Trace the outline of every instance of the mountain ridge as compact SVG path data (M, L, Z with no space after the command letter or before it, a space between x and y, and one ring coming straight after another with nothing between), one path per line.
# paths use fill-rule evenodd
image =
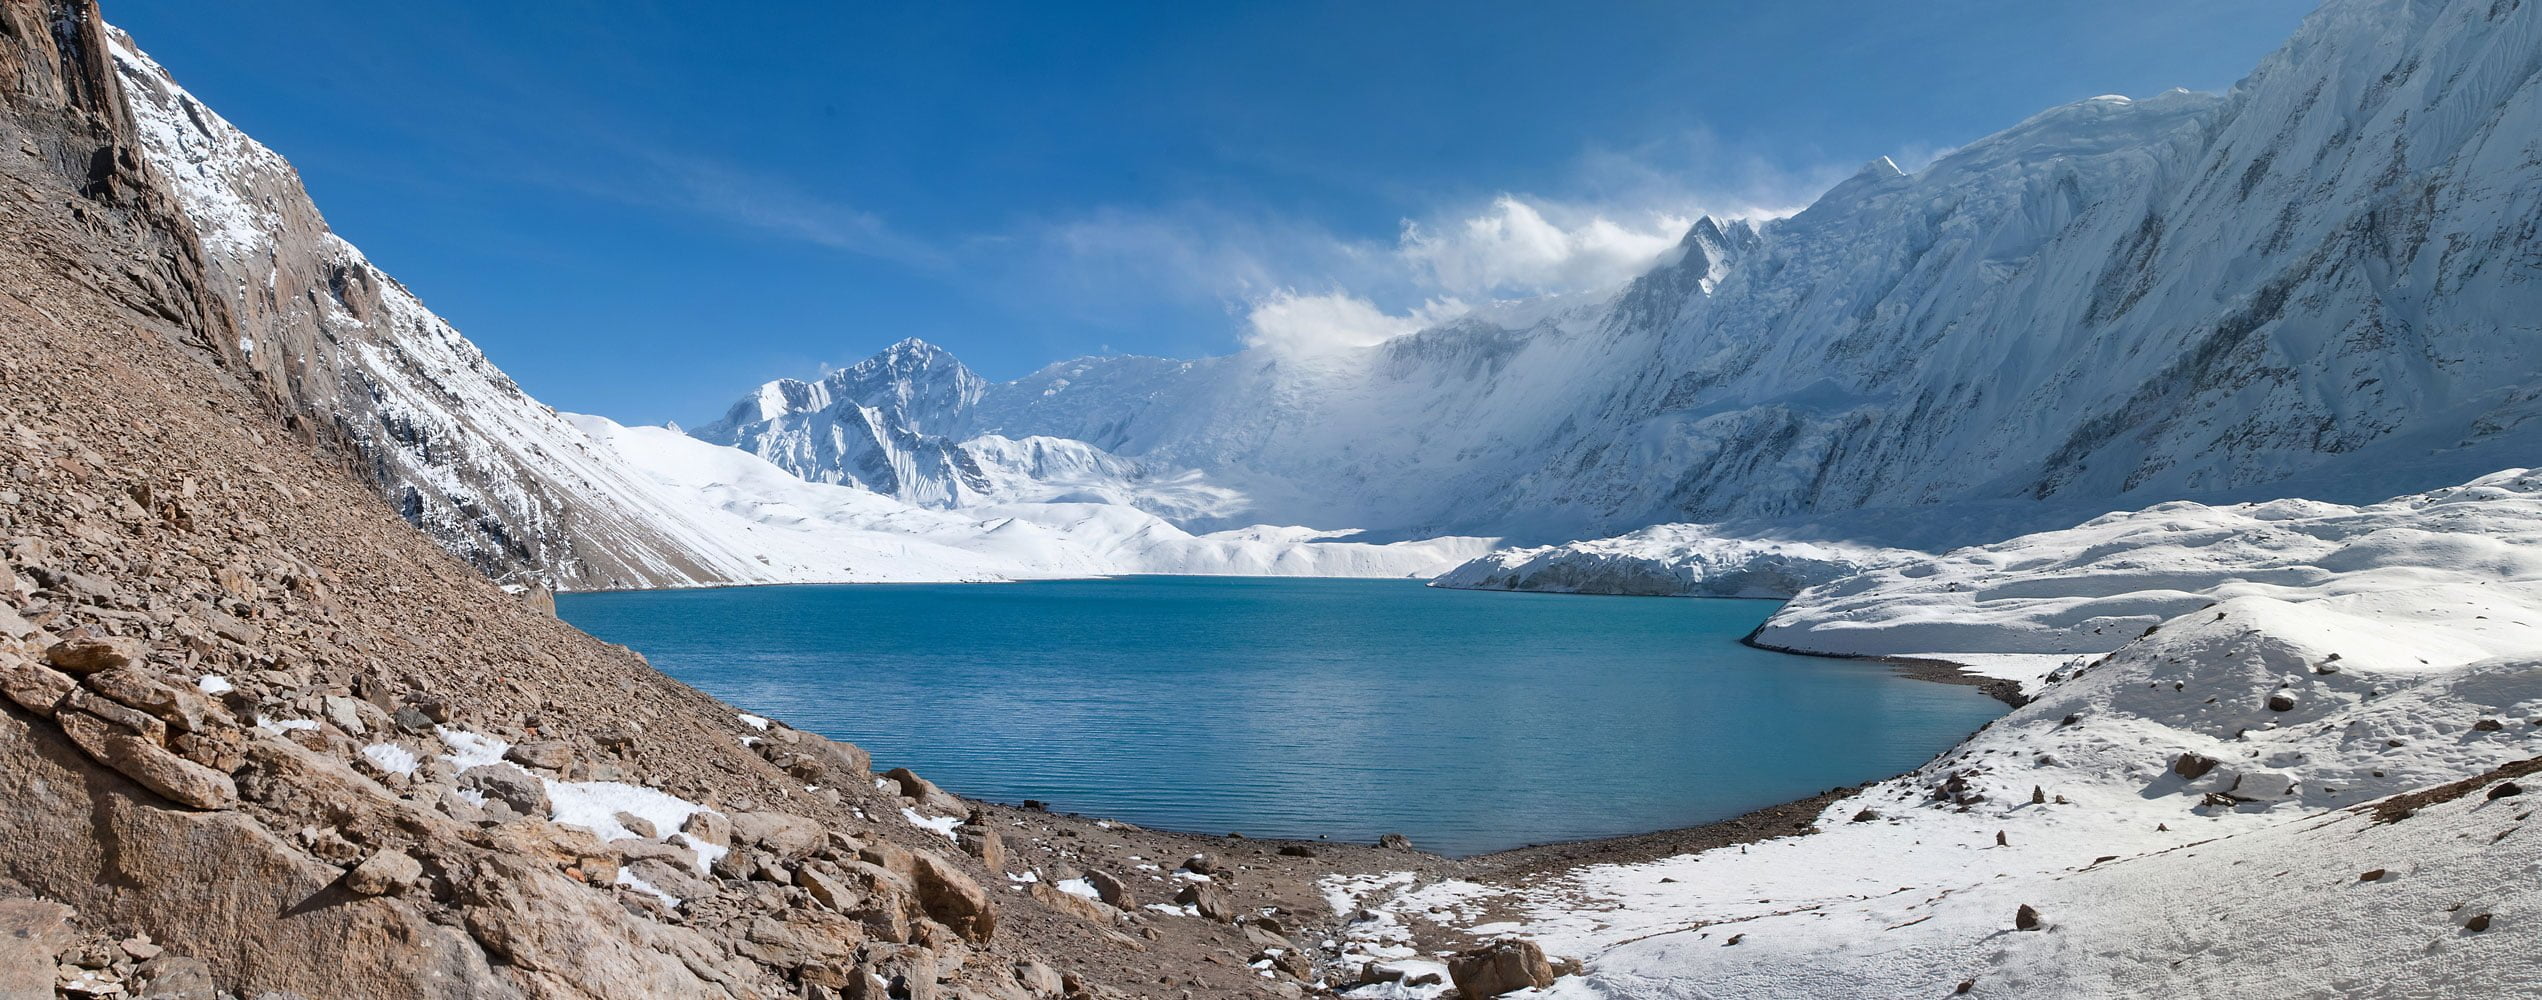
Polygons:
M2539 115L2520 14L2501 9L2342 0L2226 93L2089 98L2050 108L1908 174L1877 159L1794 216L1749 227L1701 219L1676 254L1590 308L1507 324L1475 315L1362 349L1303 359L1260 348L1204 360L1080 357L984 389L965 433L1079 440L1125 461L1184 471L1242 496L1229 507L1183 516L1353 527L1408 535L1460 531L1559 541L1663 523L1817 521L1873 544L1936 544L1850 512L1871 507L2039 504L2038 529L2078 505L2128 506L2292 483L2333 483L2352 502L2425 489L2520 463L2508 427L2542 390L2542 292L2530 247L2542 184L2529 139ZM1975 527L1945 544L1988 540Z

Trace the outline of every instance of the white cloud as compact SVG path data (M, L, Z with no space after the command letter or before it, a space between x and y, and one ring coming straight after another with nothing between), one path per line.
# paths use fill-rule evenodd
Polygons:
M1529 295L1590 290L1618 285L1641 273L1681 239L1692 218L1664 211L1645 212L1636 223L1620 223L1604 214L1551 207L1556 213L1572 217L1568 226L1548 218L1547 209L1506 193L1495 198L1485 211L1437 229L1406 220L1397 253L1435 291L1456 295L1491 296Z
M1378 344L1419 330L1466 311L1465 303L1451 299L1433 299L1403 315L1389 314L1370 301L1341 291L1306 296L1286 288L1254 301L1246 313L1245 345L1294 356L1309 356Z

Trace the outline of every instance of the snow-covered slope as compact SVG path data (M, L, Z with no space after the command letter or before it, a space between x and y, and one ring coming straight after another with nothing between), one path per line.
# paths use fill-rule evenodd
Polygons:
M701 549L674 515L555 412L529 397L457 331L328 229L291 166L195 99L119 31L112 31L115 63L149 161L169 183L200 238L214 292L223 297L242 334L236 341L204 345L266 394L303 434L340 445L368 469L389 505L443 546L501 581L543 581L578 587L678 585L746 580L747 561Z
M1469 561L1432 580L1433 587L1648 596L1785 598L1809 587L1882 566L1923 558L1924 553L1840 542L1790 541L1727 537L1703 525L1658 525L1618 537L1547 546L1501 549Z
M756 565L753 582L862 582L987 581L1152 573L1174 574L1428 577L1491 548L1495 539L1458 537L1380 544L1351 541L1346 535L1295 528L1260 527L1196 535L1125 504L1052 502L987 505L949 511L918 507L858 487L808 482L752 454L707 443L666 428L621 426L600 417L574 416L572 420L616 461L643 477L674 515L721 551L748 553Z
M2425 489L2516 463L2542 393L2542 31L2534 5L2483 0L2334 0L2229 94L2094 98L2051 109L1908 174L1877 160L1795 216L1755 226L1699 221L1681 249L1618 294L1554 308L1497 308L1365 349L1307 356L1266 348L1215 359L1082 358L984 389L951 435L1068 438L1150 467L1191 470L1243 500L1212 516L1363 527L1407 536L1473 527L1525 537L1574 539L1665 523L1804 516L1871 506L2100 501L2106 509L2308 480L2307 494L2349 502Z
M2373 608L2375 593L2542 583L2542 476L2507 471L2456 487L2355 507L2299 499L2216 508L2182 501L2100 518L2073 528L2030 535L1885 567L1803 592L1759 629L1757 642L1782 648L1833 654L1921 654L1967 662L2025 653L2045 663L2118 649L2163 621L2248 597L2282 605L2340 599L2334 607ZM2492 621L2463 610L2469 619L2433 635L2397 632L2373 615L2337 626L2356 647L2409 647L2431 661L2477 658L2542 642L2542 635L2503 617ZM2481 607L2468 593L2462 607Z
M1438 920L1483 934L1520 933L1589 965L1551 995L1610 998L1945 996L1970 979L1974 996L2507 996L2541 984L2542 830L2530 824L2542 783L2493 798L2495 778L2439 794L2360 813L2351 808L2542 757L2542 474L2514 470L2449 489L2356 508L2294 503L2224 510L2169 505L1889 569L1803 593L1767 635L1839 643L1849 652L2034 651L2061 635L2077 643L2029 703L1925 767L1839 801L1820 816L1818 833L1632 865L1591 866L1515 891L1458 883L1354 887L1393 920ZM2037 911L2043 930L2015 929L2021 906Z

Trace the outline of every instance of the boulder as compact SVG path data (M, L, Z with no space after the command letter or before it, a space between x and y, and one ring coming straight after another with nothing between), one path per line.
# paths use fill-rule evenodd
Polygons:
M1410 850L1413 846L1408 837L1398 833L1389 833L1381 836L1377 842L1377 846L1384 849L1401 850Z
M709 848L727 848L732 844L733 830L729 817L719 812L707 810L700 810L691 814L683 821L678 832L697 844Z
M572 744L558 740L542 740L516 744L509 748L505 755L506 759L522 765L552 771L561 771L573 762L575 756Z
M988 893L950 861L931 852L914 852L914 882L920 904L928 916L952 929L965 939L974 942L987 942L995 929L996 915Z
M320 703L320 714L323 719L345 733L354 736L367 735L369 730L362 718L361 707L364 703L351 698L336 696L325 696Z
M215 1000L220 995L207 964L197 958L162 955L143 962L136 970L134 977L128 984L137 1000Z
M796 910L787 912L783 920L762 916L751 920L736 948L740 953L767 964L787 969L796 969L819 963L841 962L852 957L864 934L860 926L834 914Z
M208 720L219 720L221 711L214 702L197 689L170 683L142 669L123 667L91 674L84 681L89 689L119 703L147 713L179 731L198 732L204 729Z
M1103 902L1118 909L1128 911L1137 909L1138 905L1128 885L1112 874L1099 870L1088 870L1086 878Z
M458 775L459 788L480 792L490 804L499 802L518 815L543 819L550 815L552 806L543 782L517 767L503 762L469 768Z
M122 731L145 737L154 743L165 744L168 728L166 724L150 714L84 688L71 691L57 710L57 722L65 715L84 714L101 719Z
M805 890L816 901L834 911L845 913L855 909L863 898L844 878L825 869L816 863L797 869L794 874L795 884Z
M33 713L48 718L53 717L61 704L79 685L69 675L34 662L0 652L0 694Z
M148 656L149 647L137 640L126 638L88 637L74 637L56 642L45 650L46 662L64 672L81 675L122 667L141 661Z
M1119 919L1119 913L1097 901L1063 891L1046 882L1033 882L1028 889L1028 894L1051 909L1087 922L1108 927Z
M914 877L916 859L911 851L888 842L877 842L860 848L858 854L863 861L906 878Z
M913 799L918 807L942 814L963 815L969 811L968 804L903 766L886 772L884 778L896 784L902 796Z
M2298 777L2290 771L2269 769L2243 772L2228 791L2236 799L2268 801L2285 799L2293 795L2299 783Z
M423 869L418 861L401 850L387 849L375 853L347 873L343 882L347 889L366 896L378 896L392 894L412 885L422 877Z
M1538 944L1523 940L1504 940L1456 954L1447 960L1450 976L1460 996L1472 1000L1496 997L1519 990L1548 987L1555 981L1553 969Z
M1006 854L1001 835L993 828L975 825L957 829L957 842L964 851L979 859L993 871L1003 871Z
M1186 884L1175 898L1175 903L1192 906L1202 918L1218 921L1232 921L1241 914L1231 895L1214 884L1204 883Z
M665 860L648 858L630 863L624 867L625 873L640 879L665 893L685 901L715 896L719 891L715 884L698 876L694 870Z
M834 785L862 778L870 772L871 761L868 753L853 744L831 740L814 733L795 731L797 751L819 766L819 778L806 780L826 780Z
M808 855L822 846L826 840L825 830L817 821L783 812L733 812L729 817L732 836L737 844L764 847L781 857L791 859Z
M2174 759L2171 766L2172 771L2184 779L2193 781L2204 776L2221 763L2217 759L2191 752L2184 752Z

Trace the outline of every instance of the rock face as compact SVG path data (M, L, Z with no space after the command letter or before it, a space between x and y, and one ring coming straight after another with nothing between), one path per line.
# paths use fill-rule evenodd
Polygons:
M1460 996L1477 999L1497 997L1519 990L1551 986L1555 978L1552 967L1540 947L1530 941L1506 940L1451 956L1448 963L1451 978Z
M291 436L325 441L367 472L389 508L489 576L536 586L551 582L580 587L679 584L732 579L715 555L676 533L678 520L649 502L643 485L555 412L530 398L418 298L330 231L291 166L187 93L127 38L113 32L110 64L130 105L136 134L130 152L152 162L199 231L203 270L235 328L202 344L281 415Z

